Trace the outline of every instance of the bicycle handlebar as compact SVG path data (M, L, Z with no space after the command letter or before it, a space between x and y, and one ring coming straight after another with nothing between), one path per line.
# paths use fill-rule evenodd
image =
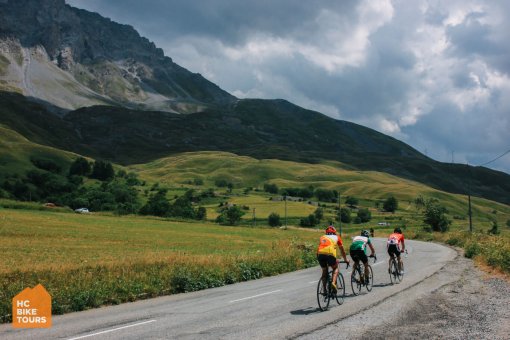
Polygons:
M368 256L371 258L374 258L374 262L375 264L377 260L377 256L375 254L373 255Z
M338 261L337 259L337 262L338 264L343 263L347 264L346 267L346 269L348 269L350 265L350 262L342 261Z

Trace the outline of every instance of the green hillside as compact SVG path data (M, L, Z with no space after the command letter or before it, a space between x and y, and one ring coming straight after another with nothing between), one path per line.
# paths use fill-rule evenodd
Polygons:
M7 175L12 175L16 174L21 176L29 170L33 169L34 166L31 160L40 159L50 160L63 168L67 168L72 160L76 155L72 153L63 151L52 147L37 144L30 141L16 132L1 125L0 126L0 179Z
M318 164L328 161L341 162L345 167L353 170L382 172L425 184L436 189L466 195L468 187L472 195L510 204L510 175L487 168L437 162L426 157L404 143L362 126L349 122L335 120L317 112L309 111L282 100L241 100L231 107L183 115L161 112L138 111L115 107L89 107L70 112L62 117L47 111L42 105L34 103L19 95L11 93L0 93L0 122L35 142L82 154L97 159L103 159L124 165L150 162L160 158L184 152L211 151L223 151L260 159L279 159L311 164Z
M245 219L251 219L251 209L256 208L258 218L266 218L272 211L284 215L284 202L272 202L268 200L274 195L255 190L245 194L244 189L250 187L261 189L265 183L274 183L280 188L314 187L339 191L344 200L346 196L354 196L360 199L360 205L369 207L372 212L374 221L393 219L393 214L382 212L375 206L391 195L397 198L400 203L399 215L394 219L401 222L406 220L414 225L422 223L413 202L420 195L426 198L436 198L449 210L449 214L453 219L454 227L467 227L467 196L449 193L431 188L420 183L403 179L380 172L352 170L340 163L331 161L318 164L310 164L279 160L259 159L222 152L199 152L181 154L140 165L128 166L142 178L152 182L159 182L171 188L194 188L198 190L214 186L215 181L223 179L234 184L233 194L228 198L229 202L250 207L250 211L245 215ZM476 223L480 229L486 228L494 218L503 226L510 217L510 206L479 198L472 198L472 208ZM315 210L316 206L311 206L305 202L288 202L288 214L294 223L300 218L306 216ZM337 204L329 204L326 210L326 218L334 219L333 207ZM208 208L208 218L215 218L216 205L210 204ZM205 184L198 186L190 184L196 179L200 179Z

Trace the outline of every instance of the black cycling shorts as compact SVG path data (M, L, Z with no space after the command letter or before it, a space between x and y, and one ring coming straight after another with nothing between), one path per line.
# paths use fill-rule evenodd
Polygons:
M319 263L322 268L326 268L329 264L329 266L334 266L337 262L337 258L331 255L322 254L318 254L317 257L317 259Z
M351 250L350 253L351 258L355 261L361 261L362 263L366 263L368 262L368 258L364 251L359 249L357 250Z
M398 257L399 257L401 253L398 248L396 244L392 244L388 246L388 253L390 256L391 258L392 254L393 254Z

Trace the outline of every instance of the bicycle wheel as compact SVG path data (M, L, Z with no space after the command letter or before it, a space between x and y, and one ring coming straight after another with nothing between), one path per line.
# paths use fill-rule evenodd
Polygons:
M343 275L340 273L339 273L336 281L337 288L336 297L335 295L336 300L339 305L343 304L345 295L345 283Z
M397 283L398 277L398 266L397 262L393 257L390 263L390 274L389 272L391 283L393 284Z
M351 286L353 294L354 296L359 295L362 286L361 279L361 274L360 267L358 266L354 268L353 269L351 275Z
M371 291L373 286L373 274L372 267L370 265L366 265L368 266L368 271L369 275L368 280L365 280L365 284L367 291Z
M404 269L404 265L402 261L401 266L401 270L397 270L397 277L398 281L401 282L403 280L404 272L403 273ZM398 269L398 263L397 265L397 269Z
M323 311L327 310L328 307L330 302L330 295L328 292L330 284L326 281L326 285L323 284L323 280L326 280L321 277L318 282L317 289L317 300L319 307L320 310ZM326 289L323 287L326 286Z

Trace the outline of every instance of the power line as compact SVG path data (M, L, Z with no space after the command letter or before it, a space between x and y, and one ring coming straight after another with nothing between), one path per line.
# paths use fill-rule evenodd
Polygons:
M499 156L492 160L482 164L476 166L484 166L493 162L501 158L507 154L510 153L510 149L508 150Z

